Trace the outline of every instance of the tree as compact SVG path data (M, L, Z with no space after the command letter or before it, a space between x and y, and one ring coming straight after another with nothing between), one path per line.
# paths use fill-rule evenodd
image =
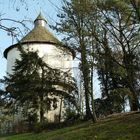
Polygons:
M57 108L56 102L60 99L56 98L52 95L60 96L64 98L66 100L76 105L76 100L73 93L74 91L76 94L76 89L75 84L72 77L67 73L50 67L44 62L42 58L39 57L37 52L30 51L28 50L24 50L20 47L21 54L21 58L20 60L16 60L15 65L13 69L13 74L9 74L8 76L4 78L3 82L7 85L6 92L7 90L7 95L9 95L10 101L8 104L10 106L14 106L17 110L19 109L23 109L23 113L26 114L25 110L29 113L37 114L41 123L44 122L44 113L50 109L50 105L52 102L54 109ZM64 88L57 88L57 86L62 87ZM39 111L39 116L38 114Z
M92 98L92 86L93 88L92 77L93 67L99 69L99 78L101 82L102 86L102 95L106 93L105 97L109 93L111 97L110 102L113 101L115 105L117 100L122 109L127 97L129 100L131 110L139 110L139 105L138 96L139 98L138 90L139 80L138 75L139 71L138 60L138 48L140 43L139 39L139 7L138 9L139 1L130 1L122 0L124 1L112 0L113 1L108 0L102 1L103 0L95 1L81 1L83 0L75 1L69 1L71 2L64 1L63 12L59 15L60 19L60 23L57 24L57 28L59 32L65 33L65 41L76 50L78 58L80 59L80 69L82 73L85 93L86 114L89 114L86 116L90 116L90 110L89 103ZM119 94L116 96L117 92ZM119 97L115 100L113 99ZM137 18L133 19L137 16Z
M105 101L103 102L108 102L102 106L104 109L105 105L107 109L108 109L105 114L111 114L116 112L120 112L124 110L123 105L125 102L124 98L126 95L125 93L121 93L120 91L121 87L123 90L124 86L124 79L122 75L122 72L120 72L120 66L115 63L114 62L111 58L112 54L111 50L110 49L106 43L106 47L104 51L98 52L99 58L98 57L97 68L98 78L100 82L100 85L102 94L101 99ZM116 91L119 90L119 92Z
M92 70L90 66L89 60L88 53L92 45L91 44L88 40L88 39L91 40L87 31L87 27L85 25L88 21L90 17L88 15L91 13L92 9L91 5L92 1L88 0L89 1L80 0L76 1L72 0L70 2L66 1L64 1L63 12L58 15L58 16L60 19L60 23L57 23L56 27L55 29L60 32L64 34L63 35L65 34L64 39L65 43L72 47L77 52L77 56L79 56L80 63L79 67L82 73L84 90L85 99L86 113L86 119L92 118L94 122L95 120L96 122L96 117L94 109L93 96L91 82L91 77L90 73ZM90 104L90 100L92 100L92 111L90 105Z
M119 70L121 70L120 74L119 74L123 80L123 86L122 83L122 79L119 84L121 84L123 88L128 88L130 92L128 92L129 100L131 108L131 110L138 110L139 108L138 93L135 91L138 79L137 75L138 71L137 58L138 51L137 50L140 43L138 37L139 39L139 25L138 23L133 21L133 18L135 14L131 8L129 7L131 7L129 2L124 0L123 1L111 0L113 1L107 0L103 1L100 1L96 2L97 14L98 30L95 31L93 35L96 40L98 43L98 50L100 50L104 52L106 52L106 48L107 49L113 53L111 54L107 54L109 58L109 59L113 60L115 65L112 65L118 67L116 71L118 74ZM107 63L106 63L109 68L107 71L108 78L111 78L108 74L111 69L110 64L108 61ZM104 57L105 58L104 62L108 60ZM97 51L97 55L98 53L100 51ZM106 89L109 90L109 87ZM104 73L105 75L105 70ZM131 97L130 95L131 92Z
M138 20L139 23L140 21L140 1L138 0L130 0L130 4L132 5L132 10L135 14L134 18L135 16L137 21Z

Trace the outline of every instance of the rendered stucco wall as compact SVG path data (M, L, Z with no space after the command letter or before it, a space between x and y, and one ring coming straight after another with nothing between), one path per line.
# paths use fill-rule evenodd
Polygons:
M39 52L39 56L43 58L45 62L51 66L51 67L61 69L64 71L72 70L71 69L71 62L73 58L72 59L72 55L68 54L68 53L61 50L57 47L53 45L49 44L32 44L28 45L23 45L23 48L30 48L30 50L37 51ZM15 62L16 59L20 59L20 53L17 48L15 48L11 49L8 53L7 58L7 72L11 74L12 74L12 70L15 63Z

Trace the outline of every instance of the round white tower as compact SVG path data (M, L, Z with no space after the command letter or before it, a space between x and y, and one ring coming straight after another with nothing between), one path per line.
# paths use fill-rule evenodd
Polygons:
M71 69L71 61L73 60L74 54L72 50L68 47L63 45L62 44L56 37L54 37L52 33L50 33L46 27L46 24L47 22L41 14L42 13L40 13L34 22L34 28L24 37L18 43L11 46L4 50L4 56L7 60L7 72L11 74L12 72L13 67L15 63L15 60L20 58L20 53L18 49L19 46L22 46L22 48L29 49L36 51L38 51L39 55L39 56L44 58L46 63L55 68L59 68L65 71L66 71L69 69Z
M44 17L40 13L34 22L34 26L33 30L32 30L16 44L12 45L6 49L5 48L4 55L4 56L7 60L7 73L12 74L13 72L13 66L15 65L15 61L16 59L20 59L20 52L18 49L19 45L20 46L24 49L26 49L34 51L38 51L39 56L43 58L47 64L51 66L52 68L56 68L60 69L64 71L71 71L72 65L71 66L71 61L72 61L74 56L74 52L68 47L63 45L62 44L56 37L54 37L52 33L50 33L46 27L47 22ZM48 112L47 117L50 121L54 121L54 114L58 114L58 113L60 109L58 107L58 109L51 111Z

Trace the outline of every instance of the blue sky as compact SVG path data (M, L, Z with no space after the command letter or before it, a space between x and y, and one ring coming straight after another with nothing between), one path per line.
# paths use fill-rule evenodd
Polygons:
M39 13L41 11L46 18L48 22L48 24L53 24L58 20L57 18L57 14L59 10L58 7L61 7L61 0L24 0L27 2L25 3L20 3L19 0L0 0L0 13L1 17L0 18L8 18L21 21L23 20L27 20L32 22L26 22L26 26L30 28L31 30L33 27L33 22ZM12 45L12 38L6 34L8 33L0 29L0 78L1 78L5 75L6 69L6 60L3 56L3 52L8 46ZM15 26L19 26L19 27L22 31L21 25L20 27L19 25L9 21L4 21L6 22L2 22L2 24L8 26L8 27ZM16 43L16 40L14 40L14 43ZM55 33L53 30L52 32L55 34ZM23 33L24 35L24 30Z

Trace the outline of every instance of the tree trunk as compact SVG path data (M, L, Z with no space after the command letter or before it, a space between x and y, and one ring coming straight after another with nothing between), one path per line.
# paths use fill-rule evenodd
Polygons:
M90 86L90 78L89 74L90 72L88 68L86 68L87 63L86 65L82 65L85 67L82 69L83 71L82 70L83 74L84 83L85 93L85 100L86 110L86 114L85 119L87 120L92 119L93 122L97 121L96 120L95 115L94 117L90 108L90 99L91 95ZM93 108L95 107L93 106L92 106Z
M59 117L59 122L61 122L61 118L62 106L62 96L60 99L60 104Z
M93 116L93 122L97 122L97 117L95 111L94 101L93 92L93 66L91 69L91 94L90 92L91 98L91 103Z
M85 99L86 111L86 115L85 117L87 117L84 119L88 120L92 118L89 102L90 100L89 101L90 91L89 93L90 87L90 74L89 65L87 59L87 54L86 50L85 41L82 33L80 39L79 37L80 41L80 47L82 51L81 52L81 70L83 78L84 87L85 93Z
M44 121L44 116L43 103L43 96L44 95L40 96L40 123L43 123Z
M129 84L130 90L132 93L132 97L130 101L130 105L131 111L138 111L140 108L140 107L137 95L136 96L136 91L134 89L131 85L129 82L130 86Z
M124 57L125 58L123 58L126 71L127 77L127 85L130 90L132 94L130 95L132 96L129 102L130 102L130 105L131 111L138 111L136 110L140 109L139 103L136 91L135 90L135 84L134 84L136 80L135 77L136 77L136 73L135 75L136 71L134 70L133 59L134 61L133 54L130 50L128 53L127 53L125 49L125 46L123 49Z

